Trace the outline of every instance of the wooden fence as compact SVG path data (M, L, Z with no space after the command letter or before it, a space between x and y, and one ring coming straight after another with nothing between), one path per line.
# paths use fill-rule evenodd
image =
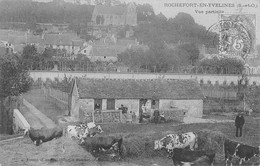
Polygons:
M119 110L100 110L102 111L85 112L83 117L80 114L80 120L84 122L90 122L94 121L95 123L100 124L115 123L124 122L124 117L123 119L122 112ZM93 116L94 114L94 118Z
M204 96L207 97L214 98L218 98L230 100L236 100L237 98L237 91L233 90L217 90L203 89L202 91Z
M61 91L56 89L50 88L46 89L45 90L47 94L48 95L52 97L60 100L66 103L68 103L68 93L64 92Z

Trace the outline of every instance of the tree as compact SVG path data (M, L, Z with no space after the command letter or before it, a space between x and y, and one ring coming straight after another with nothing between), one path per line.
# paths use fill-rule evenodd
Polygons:
M120 62L122 62L132 69L133 70L143 70L153 72L166 72L169 70L177 69L179 67L180 61L180 60L176 51L172 49L169 49L163 45L156 47L152 47L148 50L145 51L141 49L134 50L132 49L127 50L119 55L118 57Z
M0 56L1 74L1 80L0 82L2 86L1 89L1 97L16 96L20 95L19 94L27 92L32 84L31 79L29 76L29 74L28 70L24 67L22 62L18 57L17 55L13 54L7 54L1 57Z
M26 45L23 49L23 51L21 57L23 59L23 63L24 67L31 69L35 69L38 68L39 64L39 62L37 50L35 46L33 45Z
M136 9L137 11L137 22L150 21L153 19L154 19L155 14L153 8L150 4L139 4Z
M33 45L27 45L23 48L22 57L24 59L31 59L35 56L37 55L37 50L35 46Z
M188 55L188 60L190 61L190 65L194 65L196 61L197 61L199 57L199 52L200 54L198 47L193 43L188 43L184 44L180 46L179 45L180 49L183 49L181 50L186 51Z
M242 73L244 69L244 61L235 57L227 57L223 55L221 56L218 55L211 58L205 58L200 61L198 65L199 67L203 69L204 70L199 72L204 72L212 74L242 74Z

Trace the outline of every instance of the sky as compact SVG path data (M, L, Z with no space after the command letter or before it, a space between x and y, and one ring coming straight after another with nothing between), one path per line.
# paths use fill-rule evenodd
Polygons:
M257 44L260 44L260 0L204 0L122 0L128 2L135 2L141 4L148 3L152 5L156 14L160 13L164 14L168 18L173 18L180 12L184 12L190 14L194 18L195 22L208 28L212 25L218 22L219 18L219 13L242 13L253 14L256 16L256 20L254 22L256 25L256 32ZM206 3L211 6L203 7L203 3ZM223 4L230 6L228 7L223 7ZM238 7L239 4L244 7ZM195 8L194 4L198 5ZM217 2L218 4L213 4ZM215 6L219 5L219 7Z
M203 0L119 0L122 2L134 2L138 4L142 4L146 3L151 4L156 14L162 13L168 18L173 18L180 12L184 12L190 14L194 18L195 22L208 28L212 25L218 22L219 18L219 13L242 13L253 14L257 17L254 23L256 24L256 39L257 39L256 43L260 45L260 0ZM223 7L223 4L231 6L228 7ZM50 0L36 0L39 1L52 1ZM74 0L64 0L67 2L69 1L74 2ZM238 7L239 4L244 7ZM194 6L195 3L198 6ZM205 5L209 5L206 8Z

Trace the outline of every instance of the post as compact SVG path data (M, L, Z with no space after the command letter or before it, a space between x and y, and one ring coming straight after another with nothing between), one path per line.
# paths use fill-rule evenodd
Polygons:
M120 120L119 118L120 122L122 122L122 112L123 111L119 110L119 116Z
M101 110L100 114L102 123L103 123L103 112Z
M95 116L94 118L95 114L94 116L94 109L92 112L92 121L95 122Z
M243 109L245 113L245 87L244 89L244 96Z

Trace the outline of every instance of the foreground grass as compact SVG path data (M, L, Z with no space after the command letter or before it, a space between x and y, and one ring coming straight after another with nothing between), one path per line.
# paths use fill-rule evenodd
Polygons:
M25 137L24 139L12 141L8 143L4 143L0 145L0 163L4 163L7 165L27 165L100 165L107 165L111 164L115 166L124 165L132 165L128 163L133 163L139 165L150 166L153 164L157 164L161 166L165 166L172 165L172 161L165 157L157 156L145 157L139 156L131 157L127 157L124 159L125 163L118 162L108 163L98 163L94 161L90 160L86 161L76 161L75 157L91 158L91 155L87 151L76 150L80 148L76 145L71 143L71 148L67 148L68 152L62 153L62 141L66 138L61 138L57 140L53 140L38 147L32 144L31 140ZM197 132L203 129L208 129L214 131L220 131L225 134L227 138L248 144L254 146L259 146L260 144L259 120L256 120L250 117L246 117L246 125L245 125L243 137L239 138L235 138L235 127L233 123L201 124L194 124L174 126L175 125L171 123L165 124L157 124L111 124L101 125L106 134L139 135L137 136L144 137L148 135L155 138L159 138L163 137L167 133L181 133L191 131ZM57 158L63 158L63 160L59 162L51 162L48 160L52 157ZM216 165L224 166L224 158L220 161L216 161ZM35 159L28 161L28 158ZM70 143L64 147L66 148ZM70 152L74 147L74 150ZM252 160L254 162L258 160Z

